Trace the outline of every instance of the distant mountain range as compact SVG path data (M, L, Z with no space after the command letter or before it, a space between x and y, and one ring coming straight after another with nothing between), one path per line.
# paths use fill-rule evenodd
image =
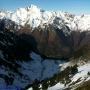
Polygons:
M49 25L50 24L57 27L57 28L61 28L66 25L67 26L72 30L77 30L77 29L82 31L85 30L90 30L90 15L84 15L84 14L80 16L75 16L77 15L70 14L66 12L58 11L46 11L34 5L30 5L32 6L24 8L19 8L15 11L12 12L8 11L0 11L0 19L4 18L9 19L13 21L19 25L25 26L27 23L30 27L34 28L40 26L43 28L45 28L45 25Z

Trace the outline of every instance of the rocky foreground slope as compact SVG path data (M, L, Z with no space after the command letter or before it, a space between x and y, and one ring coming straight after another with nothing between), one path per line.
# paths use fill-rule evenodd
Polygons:
M90 78L90 48L90 16L88 15L76 16L65 12L57 11L58 12L50 11L46 11L39 8L37 6L31 5L31 7L17 9L17 10L13 12L3 11L0 12L0 71L1 69L0 76L0 88L3 90L3 89L7 89L9 88L17 90L18 89L28 89L40 90L41 88L44 90L54 90L61 89L59 90L69 89L71 90L81 88L84 86L84 83L89 82Z

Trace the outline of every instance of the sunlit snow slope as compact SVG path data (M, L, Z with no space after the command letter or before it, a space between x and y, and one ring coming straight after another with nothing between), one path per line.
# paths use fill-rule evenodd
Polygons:
M16 22L18 24L23 26L27 24L31 26L30 27L34 28L40 26L43 28L45 27L45 25L53 24L55 27L61 28L65 25L66 25L72 30L77 30L77 29L82 31L85 30L90 30L90 15L86 15L76 16L72 14L66 13L68 12L56 11L46 11L34 5L29 6L31 7L21 8L20 8L13 12L7 11L1 11L0 14L0 19L5 18L7 18L11 20Z

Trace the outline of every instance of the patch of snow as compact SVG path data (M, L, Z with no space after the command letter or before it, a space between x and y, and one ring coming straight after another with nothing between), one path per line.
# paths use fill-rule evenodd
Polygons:
M78 74L77 72L74 76L70 78L71 81L68 85L67 83L67 88L69 86L73 88L74 89L78 87L79 84L80 86L80 84L89 80L90 80L90 75L89 77L88 72L90 72L90 63L85 64L83 65L78 67ZM75 84L73 84L74 82ZM75 83L75 82L76 82L77 83Z
M34 81L35 80L39 80L39 81L43 80L47 78L53 77L53 75L61 71L60 70L59 64L63 64L65 62L63 62L59 60L60 61L50 60L43 60L40 55L38 55L32 52L30 55L31 56L33 60L28 61L26 62L22 62L18 61L17 63L22 67L19 68L19 72L22 73L23 76L21 76L14 72L12 72L7 68L3 67L5 66L0 67L0 75L4 75L2 76L7 75L9 77L10 77L9 74L9 73L13 73L14 77L13 75L14 80L12 85L8 85L12 88L12 87L15 88L23 88L27 86L28 85L32 84ZM3 87L4 89L9 87L3 83L5 82L3 78L1 78L0 81L3 82L0 87L0 88ZM4 88L3 86L4 84ZM2 53L1 54L2 56Z
M57 83L57 84L53 86L48 88L47 90L63 90L64 88L64 84L60 83Z

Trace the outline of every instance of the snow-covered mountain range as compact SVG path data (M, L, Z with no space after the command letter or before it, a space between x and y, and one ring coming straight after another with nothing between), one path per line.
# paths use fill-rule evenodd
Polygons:
M45 25L53 24L54 25L59 28L61 28L65 25L66 25L72 30L77 30L77 29L82 31L83 30L90 30L90 15L83 15L79 16L67 13L68 12L58 11L46 11L34 5L29 6L31 7L21 8L17 9L17 10L12 12L8 11L0 11L0 19L5 18L9 19L15 22L19 25L22 25L23 26L27 24L31 26L30 27L34 28L40 26L43 28L45 27Z
M29 6L31 7L21 8L20 8L15 11L9 12L11 11L0 11L0 90L10 89L19 90L17 89L23 90L21 89L30 90L80 90L78 89L83 90L82 87L83 87L87 90L90 86L90 15L83 15L79 16L67 13L68 12L58 11L46 11L34 5Z

